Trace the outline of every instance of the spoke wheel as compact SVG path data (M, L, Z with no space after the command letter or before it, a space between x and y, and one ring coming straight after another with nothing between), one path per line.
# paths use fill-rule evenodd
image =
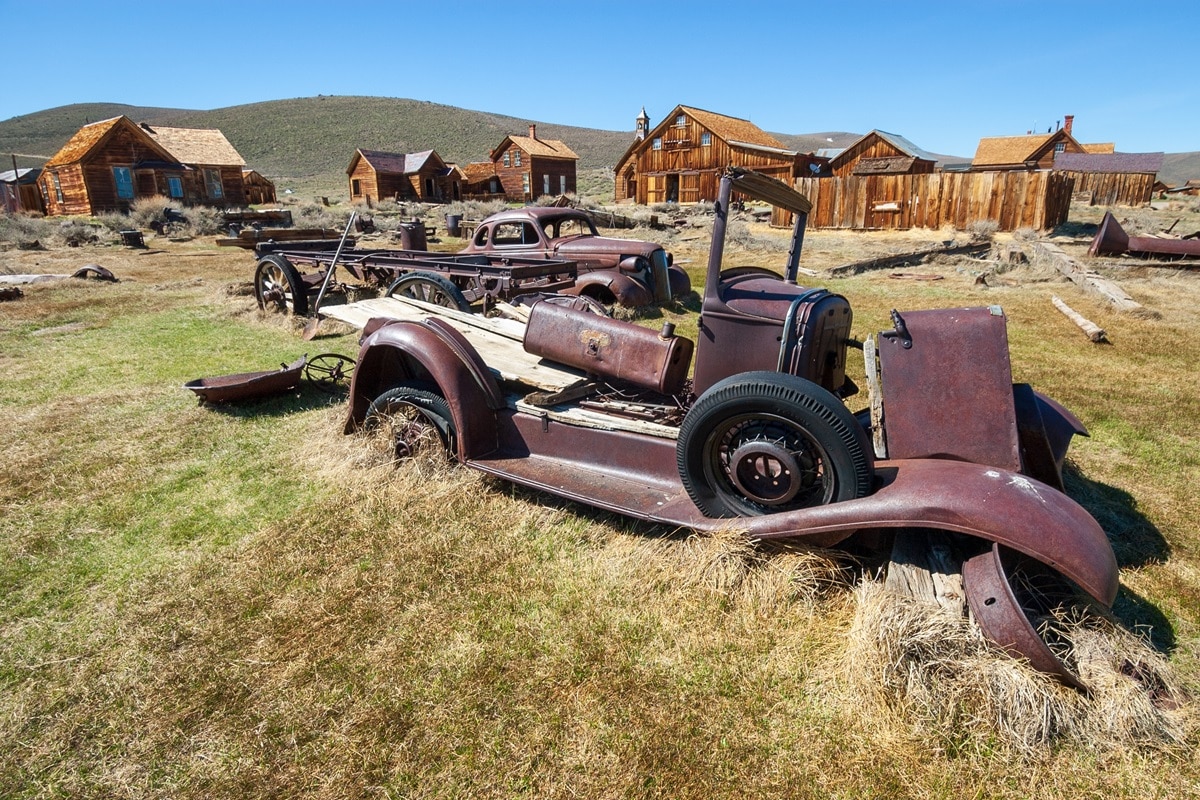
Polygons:
M305 379L324 391L333 392L346 387L353 373L355 363L354 359L338 354L328 353L318 355L308 360L305 366Z
M284 256L272 254L261 259L256 267L254 285L256 298L260 309L271 312L286 313L290 310L294 315L305 315L308 311L307 289L298 271Z
M384 443L392 459L397 462L421 456L440 455L443 459L454 454L456 436L451 411L445 399L423 385L406 384L384 391L369 406L364 422L364 429Z
M681 427L676 454L681 480L690 497L705 514L715 517L752 516L781 512L860 497L870 490L873 474L860 425L841 401L819 386L798 377L771 372L754 372L734 376L716 384L695 403Z
M463 293L447 278L439 274L426 272L414 272L403 275L391 284L387 291L387 296L403 298L446 307L470 313L471 308Z

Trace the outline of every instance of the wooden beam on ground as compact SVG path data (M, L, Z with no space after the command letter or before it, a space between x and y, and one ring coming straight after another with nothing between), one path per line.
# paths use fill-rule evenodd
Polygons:
M870 259L838 266L827 271L831 277L844 277L868 271L898 268L918 264L935 255L979 255L991 250L992 244L986 242L961 245L947 244L901 254Z
M1135 301L1117 284L1086 268L1056 245L1045 242L1037 242L1033 245L1037 258L1049 260L1058 271L1085 290L1099 295L1123 312L1146 313L1144 307Z
M1052 296L1052 303L1057 308L1081 329L1091 342L1102 343L1107 341L1105 331L1094 323L1079 314L1057 296Z

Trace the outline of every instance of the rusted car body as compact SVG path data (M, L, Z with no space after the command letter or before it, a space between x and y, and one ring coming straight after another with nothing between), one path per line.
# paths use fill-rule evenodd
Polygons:
M393 431L399 456L430 434L460 462L486 473L596 507L675 527L706 531L732 527L757 540L790 539L830 547L859 535L913 536L931 530L949 532L964 552L964 592L982 629L995 643L1070 684L1079 685L1071 666L1043 638L1033 620L1042 600L1030 585L1078 588L1102 605L1111 605L1118 588L1117 564L1105 533L1091 515L1062 491L1061 465L1071 438L1085 429L1069 411L1026 385L1012 383L1004 313L997 307L892 312L894 326L864 343L870 406L854 414L842 400L858 391L844 371L852 314L844 297L795 284L809 202L794 190L756 173L731 169L721 181L697 342L676 336L667 324L662 332L548 303L534 304L520 341L512 343L539 369L554 368L551 380L477 343L465 325L435 316L414 320L372 319L364 329L345 428L350 433L396 414L407 420ZM785 207L796 214L792 246L782 276L759 270L721 270L727 214L733 191Z
M565 260L577 263L578 273L575 286L565 292L588 296L604 304L636 307L659 303L687 294L691 290L690 279L682 269L673 265L671 256L660 245L650 242L599 236L591 219L585 212L576 209L551 207L528 207L503 211L488 217L477 226L469 245L460 252L464 254L502 254Z

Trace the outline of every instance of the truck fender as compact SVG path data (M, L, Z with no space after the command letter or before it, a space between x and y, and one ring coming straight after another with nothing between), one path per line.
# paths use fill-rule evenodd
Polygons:
M588 291L589 287L601 287L615 298L617 304L628 307L646 306L653 302L653 297L648 288L638 281L615 270L601 270L578 275L572 293L585 295L594 294Z
M999 468L960 461L933 459L876 461L875 472L881 484L874 493L863 498L760 517L739 518L737 522L753 539L811 539L827 546L841 540L826 535L841 531L843 539L856 529L895 528L931 528L965 534L1006 547L1042 562L1067 578L1105 606L1111 606L1120 585L1116 558L1103 529L1083 507L1052 487L1028 476Z
M456 330L443 320L433 318L421 321L390 321L381 325L372 321L365 330L372 331L363 338L351 385L348 416L344 428L348 434L361 428L371 401L388 388L409 380L421 380L433 382L449 405L457 434L458 459L465 460L491 452L498 446L496 411L507 406L496 381L473 346Z
M672 298L678 298L683 297L692 291L692 287L690 278L686 272L682 269L673 265L668 268L668 276Z

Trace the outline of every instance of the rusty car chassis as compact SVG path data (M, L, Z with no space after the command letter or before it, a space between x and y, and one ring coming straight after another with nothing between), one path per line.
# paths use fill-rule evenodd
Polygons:
M970 610L991 642L1070 685L1081 686L1065 648L1035 623L1061 589L1110 607L1119 586L1112 546L1096 519L1064 493L1061 472L1069 440L1085 429L1069 411L1026 385L1012 383L1005 318L999 307L892 312L894 327L864 342L870 406L855 415L842 400L858 390L844 373L852 311L842 296L795 284L809 201L791 188L754 172L731 169L721 179L697 342L675 335L668 323L661 332L551 302L536 302L507 356L472 340L470 314L450 311L394 320L388 313L366 322L351 391L346 432L388 423L399 456L431 438L462 463L489 474L576 501L656 523L702 531L734 526L756 540L788 539L828 548L861 537L909 537L944 531L963 552L962 585ZM756 268L721 269L728 212L734 192L791 210L796 223L783 275Z

